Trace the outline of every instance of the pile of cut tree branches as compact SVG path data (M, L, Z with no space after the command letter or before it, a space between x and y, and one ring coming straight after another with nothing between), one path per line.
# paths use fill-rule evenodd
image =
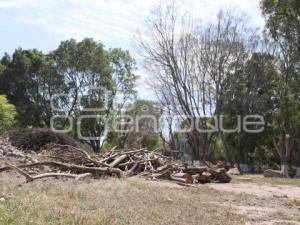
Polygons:
M25 134L30 140L25 140L23 134L17 134L18 146L24 146L21 140L26 141L26 151L9 144L9 140L16 140L8 136L0 137L0 149L2 149L2 159L6 157L8 151L11 158L16 156L17 161L7 160L2 167L0 165L0 172L9 171L15 171L25 177L27 182L33 181L39 179L53 177L57 178L62 177L78 179L92 178L97 179L106 176L124 177L137 176L142 176L154 180L168 180L179 184L188 185L199 183L207 183L214 182L227 183L231 180L230 176L226 174L225 169L215 169L207 167L198 167L184 166L177 162L175 162L158 151L150 151L146 149L133 150L131 149L123 149L119 150L113 149L102 154L91 154L79 145L71 142L63 143L61 137L55 138L54 134L41 130L42 134L37 131L38 135ZM49 137L46 135L50 135L51 139L60 141L49 142ZM35 146L31 152L29 146ZM42 140L47 140L44 144Z
M48 151L44 150L35 157L35 162L16 165L8 164L0 168L0 172L13 170L24 176L28 182L43 178L54 177L64 177L78 179L83 179L87 177L92 177L96 179L105 176L127 177L137 175L146 177L155 180L168 180L176 183L183 184L205 183L214 182L228 183L231 179L226 173L224 169L214 169L206 167L185 167L170 161L161 154L146 149L132 150L113 150L101 155L91 155L81 149L66 145L53 144L48 146Z

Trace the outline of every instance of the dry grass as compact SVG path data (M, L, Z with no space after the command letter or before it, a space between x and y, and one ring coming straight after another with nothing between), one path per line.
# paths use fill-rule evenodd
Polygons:
M144 179L132 178L134 179L123 180L113 179L93 181L89 184L82 182L51 180L41 181L25 184L16 188L13 182L8 181L5 185L1 185L0 192L7 193L13 192L15 197L0 206L0 224L18 224L22 225L43 224L110 224L224 224L233 224L235 220L237 224L243 224L243 218L237 215L233 214L229 208L217 206L214 202L226 199L226 196L205 187L197 188L183 188L165 183L159 183L142 180Z
M25 184L21 178L15 178L10 174L0 174L0 193L13 198L7 199L4 203L0 203L0 225L41 225L48 224L55 225L62 224L79 225L83 224L90 225L113 224L143 224L147 225L156 224L203 224L207 225L212 224L242 224L269 219L269 217L263 214L258 218L249 218L247 211L248 203L259 202L256 197L249 195L237 195L230 193L222 193L206 186L187 188L165 182L159 182L147 181L141 178L119 179L95 180L90 181L90 183L82 182L55 180L38 181ZM281 217L286 218L286 213ZM244 213L238 212L242 209Z

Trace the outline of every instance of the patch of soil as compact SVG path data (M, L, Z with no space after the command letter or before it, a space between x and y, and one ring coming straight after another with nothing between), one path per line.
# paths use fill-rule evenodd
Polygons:
M300 199L300 188L298 187L287 185L275 185L277 186L271 185L260 185L251 183L247 183L231 184L233 183L226 184L222 184L222 185L215 183L211 183L209 184L205 184L219 191L224 192L224 191L229 192L233 192L238 194L243 193L254 195L261 197L268 197L285 198L296 199Z

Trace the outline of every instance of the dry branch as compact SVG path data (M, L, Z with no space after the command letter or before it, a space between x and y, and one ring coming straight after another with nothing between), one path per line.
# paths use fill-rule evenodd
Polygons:
M6 168L9 170L14 170L25 177L26 178L26 182L30 182L35 180L40 179L51 177L56 177L54 178L62 177L73 178L77 180L83 179L84 178L89 177L93 174L89 173L86 173L78 175L74 174L62 173L47 173L41 174L34 176L29 175L29 174L17 167L13 165L8 164L8 165Z

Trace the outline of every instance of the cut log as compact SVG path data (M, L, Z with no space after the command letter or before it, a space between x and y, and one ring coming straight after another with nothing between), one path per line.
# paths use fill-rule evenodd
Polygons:
M168 164L157 168L156 171L157 173L158 171L158 173L168 169L172 168L172 166Z
M109 161L107 160L113 159L121 153L116 153L114 154L109 156L104 158L105 159L103 159L98 162L102 163Z
M186 168L183 167L179 169L182 169L183 173L189 173L191 175L200 174L206 171L207 171L207 167L190 167Z
M136 162L132 167L132 168L129 169L125 174L125 176L129 176L133 175L136 169L137 168L138 168L139 163Z
M219 169L215 170L209 168L208 171L208 172L212 174L212 178L213 176L218 182L223 183L229 183L231 181L231 177L227 174L224 168Z
M122 167L136 164L137 163L144 163L150 161L150 162L154 162L158 159L147 159L145 160L139 160L123 163L119 164L118 167Z
M206 183L210 183L212 178L212 174L208 172L204 172L201 174L199 174L198 178L198 182L202 184Z
M176 173L171 176L182 178L187 174L185 173Z
M185 184L186 183L190 183L190 184L194 183L194 177L193 179L192 175L185 173L176 173L171 176L171 177L175 178L179 178L184 179Z
M227 171L227 174L232 175L241 175L241 174L238 168L234 167L236 168L232 168Z
M281 172L280 170L276 170L268 169L266 170L265 170L263 174L265 178L266 177L283 177Z
M192 176L188 174L187 173L186 177L181 178L172 176L171 174L170 178L171 180L187 184L193 184L194 182L194 180Z
M164 178L169 179L172 173L170 169L167 169L159 173L154 173L150 175L150 177L156 179L160 178Z
M111 167L115 167L116 166L128 157L126 154L124 155L122 155L117 158L111 163L108 165Z
M281 170L276 170L268 169L264 171L264 176L267 177L279 177L288 178L290 177L288 171L289 173L289 166L287 165L281 165Z
M196 175L192 175L195 185L197 183L199 183L199 176L201 175L197 174L194 174Z

